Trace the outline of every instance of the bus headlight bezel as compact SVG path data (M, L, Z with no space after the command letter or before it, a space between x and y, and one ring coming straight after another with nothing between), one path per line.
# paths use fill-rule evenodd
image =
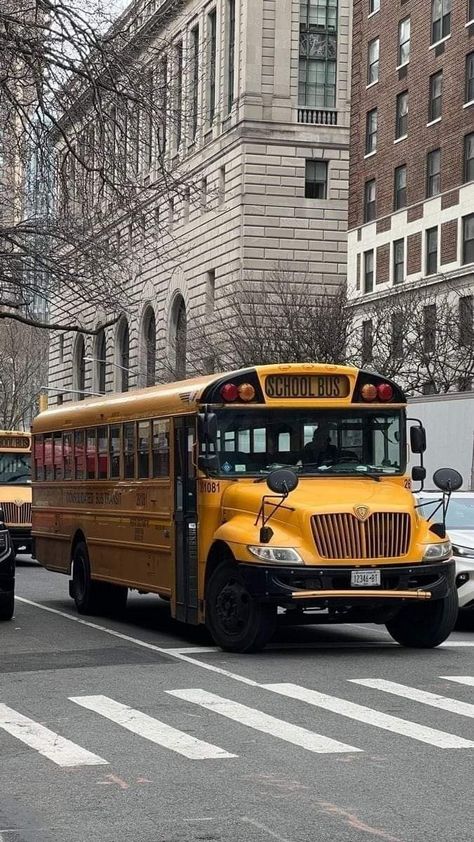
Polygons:
M441 542L425 545L425 549L423 557L423 561L445 561L451 558L452 554L452 545L450 540L446 540Z
M303 565L304 562L297 550L291 547L274 547L267 545L247 545L249 552L261 561L265 561L269 563L295 565Z

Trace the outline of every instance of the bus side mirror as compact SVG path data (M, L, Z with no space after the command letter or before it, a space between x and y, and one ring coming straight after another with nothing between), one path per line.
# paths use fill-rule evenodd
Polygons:
M410 441L411 451L414 453L421 454L426 451L426 432L424 426L415 426L410 428Z
M215 444L217 440L218 427L217 420L217 415L214 413L198 413L198 436L201 443L206 444Z
M412 470L411 476L413 481L418 482L424 482L426 478L426 468L421 466L414 466Z
M442 491L448 493L454 492L460 489L463 483L463 477L457 470L450 468L440 468L433 474L433 481L436 487Z
M214 454L208 455L200 455L198 458L198 466L199 470L203 472L207 476L210 474L218 472L219 468L219 461L218 456Z

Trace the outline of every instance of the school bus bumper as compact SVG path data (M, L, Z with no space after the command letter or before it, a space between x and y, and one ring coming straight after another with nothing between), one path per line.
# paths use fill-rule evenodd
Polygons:
M381 571L381 585L368 588L351 587L351 573L354 567L288 567L240 563L239 567L249 593L256 599L287 605L297 602L312 605L329 604L334 602L351 603L366 602L370 600L386 602L392 600L397 602L407 600L432 601L445 598L455 586L455 563L453 559L445 562L408 564L392 566L377 565L377 569Z

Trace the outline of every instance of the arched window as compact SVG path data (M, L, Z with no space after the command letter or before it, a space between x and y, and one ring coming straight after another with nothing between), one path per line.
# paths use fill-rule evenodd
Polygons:
M147 308L143 321L143 345L144 353L143 357L145 364L146 375L145 380L146 386L151 386L155 384L156 380L156 321L153 308L151 306Z
M177 379L184 379L186 376L187 334L187 317L185 301L180 294L175 299L172 310L170 343L171 347L173 361L174 375Z
M83 400L85 396L85 345L83 336L79 334L76 340L74 353L73 386L74 390L77 391L77 396L78 400Z
M123 316L118 325L117 332L116 358L117 374L116 380L119 391L128 391L129 387L130 350L130 341L128 321Z
M104 394L106 390L106 361L107 349L105 331L102 329L96 337L94 357L95 363L95 386L97 391Z

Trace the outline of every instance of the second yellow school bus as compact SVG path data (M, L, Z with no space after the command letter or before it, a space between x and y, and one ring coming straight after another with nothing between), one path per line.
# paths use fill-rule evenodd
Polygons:
M457 604L451 546L440 528L436 531L417 511L406 471L407 445L406 399L399 387L381 376L347 366L296 364L257 367L63 405L41 414L34 422L34 458L33 529L37 559L48 569L71 575L70 591L81 614L123 609L129 588L169 598L173 617L193 625L206 622L217 644L231 651L249 651L263 647L274 632L279 606L293 622L382 622L397 641L408 646L432 647L444 641L454 626ZM422 453L425 445L423 428L411 429L412 449Z
M8 430L0 430L0 507L3 511L6 525L8 529L15 552L20 550L27 553L31 552L31 505L32 497L31 474L31 436L29 432Z

